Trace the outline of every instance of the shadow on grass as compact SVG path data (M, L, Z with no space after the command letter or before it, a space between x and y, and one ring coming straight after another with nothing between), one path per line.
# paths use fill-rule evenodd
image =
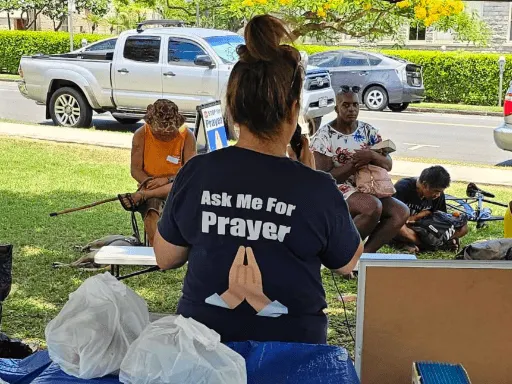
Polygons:
M92 126L97 130L101 131L122 132L134 132L143 125L143 122L139 122L135 124L121 124L109 116L111 115L94 115L93 120ZM42 122L39 125L52 126L56 125L50 120L46 120Z
M38 195L23 195L1 190L0 203L2 214L0 229L0 242L14 244L13 277L13 290L4 305L3 330L12 336L40 341L44 340L44 327L57 314L68 299L68 295L75 290L87 278L96 274L91 272L83 272L76 269L54 269L51 264L56 261L71 262L81 256L74 248L75 245L84 245L93 240L109 234L131 235L130 214L122 209L119 203L115 202L96 207L89 210L51 218L49 213L54 211L81 205L110 197L102 194L72 193L67 191L55 192L50 196ZM158 272L132 278L125 282L147 300L150 310L157 312L172 313L175 309L181 290L185 270L181 270L162 273Z

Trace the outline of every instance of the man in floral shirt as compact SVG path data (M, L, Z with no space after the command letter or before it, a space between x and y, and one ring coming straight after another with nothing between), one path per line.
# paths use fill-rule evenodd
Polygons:
M393 198L379 199L372 195L359 193L355 185L355 175L358 169L369 164L377 165L391 172L392 162L390 156L384 156L368 148L382 141L379 131L371 125L358 120L359 110L359 88L343 86L337 97L337 119L321 127L313 137L311 143L311 149L314 153L317 169L330 173L337 180L340 190L346 199L352 216L362 238L367 240L365 246L365 252L374 253L394 238L407 220L409 213L407 206Z

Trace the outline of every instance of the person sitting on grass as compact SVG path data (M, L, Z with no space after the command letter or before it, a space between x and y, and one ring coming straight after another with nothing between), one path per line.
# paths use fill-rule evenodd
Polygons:
M419 178L406 178L402 179L395 184L396 194L393 196L408 206L410 211L410 216L406 224L401 229L397 239L398 244L408 251L414 253L419 252L422 247L422 243L415 231L409 227L409 225L437 211L447 212L447 207L444 192L450 185L452 179L446 169L440 166L434 166L424 170L421 174ZM468 231L467 224L452 235L453 250L459 248L459 239L466 235Z
M150 245L152 246L158 220L163 209L164 204L173 184L174 178L183 165L196 154L196 140L185 124L185 118L179 113L177 105L169 100L160 99L153 104L148 106L147 113L145 118L146 124L135 132L132 143L131 164L131 175L138 182L139 188L135 193L123 195L122 205L128 210L136 210L142 215L146 234Z
M365 166L372 164L390 171L392 167L391 157L382 155L368 148L382 141L377 129L370 125L358 120L360 99L358 95L359 87L342 86L336 98L336 107L337 119L321 127L313 137L311 141L311 148L314 152L316 169L330 173L335 179L347 202L352 217L362 239L367 239L364 250L369 253L374 253L394 238L409 216L409 211L403 203L391 197L381 199L369 194L359 192L355 184L355 176L358 170Z

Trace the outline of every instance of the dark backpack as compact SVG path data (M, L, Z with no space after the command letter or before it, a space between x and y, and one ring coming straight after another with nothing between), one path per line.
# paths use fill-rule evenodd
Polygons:
M426 250L437 250L447 245L457 230L463 227L467 224L467 218L464 214L457 217L450 214L436 210L432 215L425 217L415 223L410 227L416 232L422 243L422 248Z
M494 240L483 241L474 243L464 248L456 257L457 259L470 260L512 260L512 239L496 239Z

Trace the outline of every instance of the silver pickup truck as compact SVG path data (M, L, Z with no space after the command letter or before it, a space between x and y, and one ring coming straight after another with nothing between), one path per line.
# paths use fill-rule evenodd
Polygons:
M144 22L135 30L122 33L115 42L113 51L99 52L84 50L67 54L24 56L21 60L19 71L22 79L19 84L20 92L26 97L46 106L46 118L51 118L56 125L75 127L91 127L93 111L100 113L110 112L120 123L134 123L142 119L148 105L160 98L172 99L187 118L195 119L196 106L216 100L223 100L230 72L237 60L236 47L244 43L244 39L235 33L219 30L180 27L144 28ZM305 118L318 124L320 118L334 110L335 96L331 86L329 72L322 69L308 69L302 99L302 112Z

